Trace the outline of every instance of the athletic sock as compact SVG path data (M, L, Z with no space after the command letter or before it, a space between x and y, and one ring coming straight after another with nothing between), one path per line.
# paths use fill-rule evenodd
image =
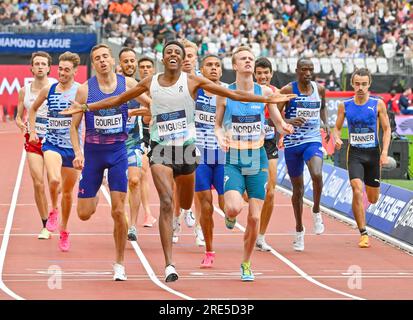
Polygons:
M265 237L265 235L263 234L259 234L257 238L257 241L264 241Z
M363 229L359 229L361 235L363 236L364 235L368 235L367 231L364 227Z
M42 219L43 228L46 228L47 220L48 219Z

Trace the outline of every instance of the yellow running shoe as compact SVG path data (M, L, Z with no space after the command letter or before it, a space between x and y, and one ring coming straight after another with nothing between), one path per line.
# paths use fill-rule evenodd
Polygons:
M370 246L369 242L369 238L368 235L362 235L360 239L359 246L361 248L369 248Z
M51 237L51 233L46 229L48 228L42 228L42 229L38 236L38 239L45 240L50 239Z

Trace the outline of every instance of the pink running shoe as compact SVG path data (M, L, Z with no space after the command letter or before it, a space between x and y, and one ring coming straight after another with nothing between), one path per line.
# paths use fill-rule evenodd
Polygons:
M150 215L149 215L145 217L143 225L145 227L153 227L153 226L157 220L157 219Z
M211 268L215 257L215 252L205 252L205 256L202 262L201 263L201 268Z
M53 232L58 229L58 211L57 209L53 209L49 214L48 221L47 219L46 227L48 231Z
M61 251L65 252L69 251L70 246L69 235L70 233L66 231L60 231L59 247Z

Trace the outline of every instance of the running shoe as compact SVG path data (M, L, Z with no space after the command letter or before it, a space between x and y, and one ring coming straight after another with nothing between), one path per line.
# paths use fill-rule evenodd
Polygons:
M204 258L201 263L201 268L211 268L215 257L215 252L205 252L205 254Z
M48 221L47 219L46 227L48 231L53 232L57 230L58 226L58 211L57 209L53 209L49 214Z
M323 222L322 216L320 212L316 213L313 212L313 216L314 232L318 235L323 233L325 229Z
M254 281L254 277L255 278L251 270L251 263L249 262L243 262L241 265L241 280L244 281Z
M135 226L131 226L128 230L128 241L137 241L137 231Z
M179 234L181 230L181 226L179 221L179 217L175 217L174 215L173 220L173 234L172 241L173 243L177 243L179 239Z
M228 229L233 229L235 226L236 222L236 218L232 219L231 219L227 216L225 216L225 224Z
M369 239L368 235L362 235L360 239L360 240L359 244L358 244L360 248L369 248L370 246Z
M38 236L38 239L44 240L52 238L51 237L51 233L46 229L48 228L42 228L42 229Z
M165 269L165 282L173 282L177 280L178 280L178 275L174 266L172 265L168 265Z
M67 231L60 231L60 235L59 242L58 244L60 249L62 252L66 252L69 251L70 246L69 235L70 233Z
M184 220L187 226L187 227L191 228L195 225L196 221L193 213L191 209L187 210L181 209L180 208L181 216L184 215Z
M126 275L124 266L120 264L116 263L113 266L114 275L113 277L114 281L125 281L127 280L127 276Z
M294 250L297 251L304 251L304 242L305 228L303 228L303 231L299 232L295 232L295 237L293 245Z
M199 246L205 246L205 241L204 236L202 230L200 226L196 226L194 229L194 231L196 238L196 245Z
M271 247L267 244L264 238L262 239L257 239L256 244L256 248L257 246L258 250L265 252L267 252L271 251Z
M156 223L157 219L150 215L146 215L144 221L143 226L146 227L154 227L152 226Z

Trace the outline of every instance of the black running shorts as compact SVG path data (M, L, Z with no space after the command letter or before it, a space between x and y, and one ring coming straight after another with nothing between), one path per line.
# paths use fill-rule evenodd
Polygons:
M187 175L193 173L196 169L200 161L200 153L195 144L191 144L184 146L167 146L161 145L151 141L150 150L148 154L149 160L150 165L159 164L167 166L172 168L174 177L181 175Z
M275 138L273 139L264 140L264 146L267 156L268 160L274 159L278 159L278 152L277 141Z
M364 181L365 185L372 187L380 187L380 151L379 147L369 148L360 148L349 146L348 150L347 161L347 166L350 180L358 178Z

